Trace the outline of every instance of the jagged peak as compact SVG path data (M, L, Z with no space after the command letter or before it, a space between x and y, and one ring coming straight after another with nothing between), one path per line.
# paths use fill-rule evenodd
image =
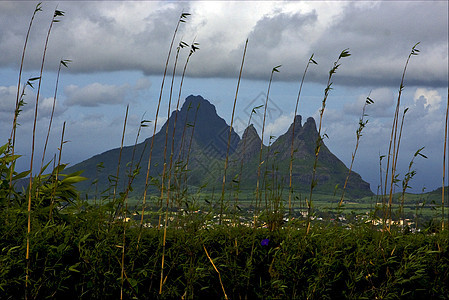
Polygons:
M253 124L250 124L245 130L242 136L242 141L246 139L250 140L251 141L256 138L256 140L260 141L261 140Z
M181 109L182 111L191 109L192 110L196 110L199 104L202 110L205 108L213 109L216 114L216 111L215 106L211 104L208 100L199 95L193 96L195 95L188 95L190 96L186 97L185 101L183 104Z
M295 125L295 133L298 133L302 128L302 116L300 115L296 115L293 122L292 123L288 129L286 133L287 134L291 135L292 129L293 129L293 125Z
M308 126L307 127L311 126L309 127L314 127L316 130L316 123L314 118L312 117L308 117L304 125L304 127Z

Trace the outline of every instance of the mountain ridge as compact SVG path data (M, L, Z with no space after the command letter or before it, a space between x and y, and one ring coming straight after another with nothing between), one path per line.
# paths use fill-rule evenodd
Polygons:
M226 182L231 185L234 178L239 177L240 188L250 190L255 188L261 145L261 139L252 124L246 128L241 139L217 113L215 106L199 95L190 95L185 100L180 110L174 110L167 121L155 135L134 146L123 147L118 182L118 188L126 187L127 175L133 151L135 151L134 167L142 157L139 171L133 182L133 189L136 196L144 190L146 169L150 152L151 139L155 138L150 169L151 182L150 191L155 192L160 184L164 163L168 171L170 158L172 157L172 172L176 171L178 175L183 172L189 186L205 186L207 190L221 187L229 133L230 131L229 160ZM302 118L299 114L295 119L295 124L293 174L294 188L301 192L309 191L317 136L315 119L309 117L303 125ZM80 183L79 189L91 194L93 190L102 191L111 186L111 180L117 172L120 149L116 148L98 154L67 169L68 172L84 170L83 176L89 177L88 181ZM276 177L282 188L288 187L287 181L290 160L293 122L284 134L279 136L270 146L262 145L263 171L268 173L268 165L271 170L269 176ZM323 143L319 155L317 173L318 184L315 191L331 193L337 185L342 186L349 170ZM368 184L356 172L352 172L347 190L348 198L368 196L373 194ZM164 161L164 148L166 143L167 147ZM176 129L174 124L176 119Z

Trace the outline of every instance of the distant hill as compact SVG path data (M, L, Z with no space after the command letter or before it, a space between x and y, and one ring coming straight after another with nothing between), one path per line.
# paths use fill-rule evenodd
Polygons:
M164 163L164 149L167 140L167 150L165 155L166 174L168 174L171 153L173 148L172 171L176 170L176 176L172 175L171 184L182 184L186 181L189 187L203 187L210 190L221 188L230 127L217 113L215 107L207 100L200 96L188 96L181 109L173 112L170 117L155 136L150 169L151 184L149 188L151 193L155 193L160 187ZM238 181L241 190L255 191L261 140L252 124L245 131L241 139L232 128L229 149L229 160L226 183L236 185ZM309 117L303 125L301 116L297 115L295 125L293 174L293 186L296 191L309 192L315 154L314 153L318 134L314 119ZM271 187L276 186L288 190L290 155L293 127L293 123L286 133L277 138L270 146L263 146L263 163L261 167L261 183ZM66 172L84 170L83 176L88 177L88 180L79 184L80 190L91 195L96 191L100 192L108 188L117 171L120 149L116 148L94 156L67 169ZM139 145L123 147L118 184L118 191L122 191L128 182L127 175L131 166L135 167L141 159L140 171L133 181L133 195L139 196L143 193L152 136ZM320 151L317 173L318 185L314 191L324 193L333 193L336 185L342 187L349 169L323 144ZM372 195L369 185L357 173L352 172L346 194L348 198L359 198ZM102 168L97 167L101 164Z

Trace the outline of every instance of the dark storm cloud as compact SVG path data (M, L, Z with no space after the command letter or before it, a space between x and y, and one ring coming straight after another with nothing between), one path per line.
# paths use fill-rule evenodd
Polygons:
M308 80L320 83L326 82L328 72L341 50L349 48L352 55L343 61L334 83L352 86L398 86L408 53L415 43L419 42L420 55L411 60L407 74L407 84L440 87L447 86L448 72L448 1L413 1L313 2L217 2L213 3L191 2L116 1L109 2L64 1L57 7L67 13L55 24L50 39L46 68L55 70L61 57L74 60L68 72L79 73L91 73L109 71L138 70L148 75L159 75L163 73L171 38L181 12L192 12L191 16L180 26L175 46L182 40L188 43L195 41L200 43L200 50L195 53L188 68L187 76L224 78L237 76L245 39L249 39L244 75L248 79L266 79L273 66L283 65L281 73L277 75L278 80L298 81L312 52L319 65L309 71ZM0 66L12 68L18 66L28 24L35 4L28 2L9 2L0 2L1 11L0 26ZM50 2L43 5L44 12L38 13L30 38L25 68L39 69L43 46L51 15L57 4ZM188 49L181 53L180 66L184 64Z

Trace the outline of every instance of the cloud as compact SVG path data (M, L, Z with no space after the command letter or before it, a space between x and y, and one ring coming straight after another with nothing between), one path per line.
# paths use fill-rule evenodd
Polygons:
M288 114L290 115L283 115L271 122L266 125L266 130L265 132L270 136L275 136L275 139L276 138L285 133L289 127L293 122L293 113ZM268 138L264 140L268 141ZM274 142L274 140L271 141Z
M123 104L127 102L136 102L135 98L139 95L143 95L148 91L151 86L151 81L145 77L140 77L133 85L127 83L119 85L101 83L97 82L81 87L77 85L71 84L64 88L64 92L67 98L64 102L64 105L71 106L93 107L97 107L101 105L106 105Z
M17 91L17 86L0 86L0 113L8 113L12 114L14 111L16 99Z
M391 117L394 112L394 104L397 96L392 88L378 88L373 90L369 93L365 95L359 95L355 103L347 103L344 105L343 112L346 114L360 116L367 97L368 97L374 101L374 103L366 107L366 113L371 117L381 118L386 117Z
M182 39L190 44L193 40L200 43L200 50L194 55L187 71L187 76L206 77L235 78L238 74L245 39L250 37L243 77L247 79L265 79L273 66L283 64L278 80L297 81L312 52L319 65L311 70L307 80L321 83L326 80L328 72L341 50L349 48L352 56L344 60L335 83L353 86L398 86L404 65L411 48L417 41L422 43L417 47L422 52L410 61L406 77L406 84L436 87L447 86L448 62L448 3L444 1L420 2L416 1L400 2L385 1L369 2L285 2L170 2L134 1L90 2L64 1L58 7L67 13L54 27L50 37L46 67L55 70L61 57L74 60L68 72L79 73L89 73L109 71L138 70L148 75L159 75L163 73L172 35L181 12L190 12L187 22L180 24L175 45ZM0 66L17 67L31 13L35 4L28 2L2 1L0 24ZM31 32L25 63L26 68L38 69L41 61L43 45L54 5L45 3L42 12L38 13ZM184 62L188 51L182 51L179 62Z
M129 85L125 84L120 86L110 85L97 83L93 83L84 87L80 87L72 84L65 87L64 91L67 97L65 104L68 106L72 106L76 105L80 106L93 107L99 106L105 104L109 105L114 104L121 104L125 102L126 91L130 88Z
M45 117L46 118L50 118L52 113L53 108L53 104L54 106L53 118L57 117L61 116L67 109L67 107L61 104L58 100L57 98L55 102L53 97L48 97L50 98L44 98L40 100L38 115L41 118Z
M437 90L428 89L424 88L418 88L415 93L414 95L414 99L415 103L419 102L423 102L425 108L428 108L433 111L439 109L440 107L441 102L442 98L439 94Z
M17 96L17 86L0 86L0 112L2 124L4 120L9 120L6 122L12 122L14 115L16 98ZM21 107L21 111L18 118L19 123L31 123L34 119L34 114L36 95L33 90L27 87L23 99L25 101L25 105ZM43 97L41 96L39 100L38 115L38 120L45 118L50 118L53 107L54 97ZM63 114L67 108L56 99L54 113L54 117L57 117ZM19 92L23 92L21 88ZM8 124L4 124L5 127Z
M138 91L142 90L146 90L150 88L152 84L151 85L151 81L147 78L141 78L139 79L138 79L135 85L135 90L139 90Z
M399 131L404 110L408 108L405 115L400 144L398 166L399 179L402 179L407 170L414 153L421 147L425 147L422 153L426 155L428 159L418 158L414 167L418 172L412 184L414 192L420 192L424 184L430 191L438 186L441 174L440 170L443 150L445 110L441 108L441 96L438 90L418 88L412 88L404 91L401 101L399 120ZM371 182L371 186L374 190L379 180L379 156L388 154L388 149L392 126L396 97L394 89L378 89L372 91L370 98L376 102L367 107L367 118L368 122L363 130L355 162L355 171L360 173L364 179ZM348 165L356 142L355 132L358 126L358 120L365 97L361 96L352 103L348 103L344 108L344 113L336 109L326 109L324 116L324 132L330 137L324 141L333 153Z

